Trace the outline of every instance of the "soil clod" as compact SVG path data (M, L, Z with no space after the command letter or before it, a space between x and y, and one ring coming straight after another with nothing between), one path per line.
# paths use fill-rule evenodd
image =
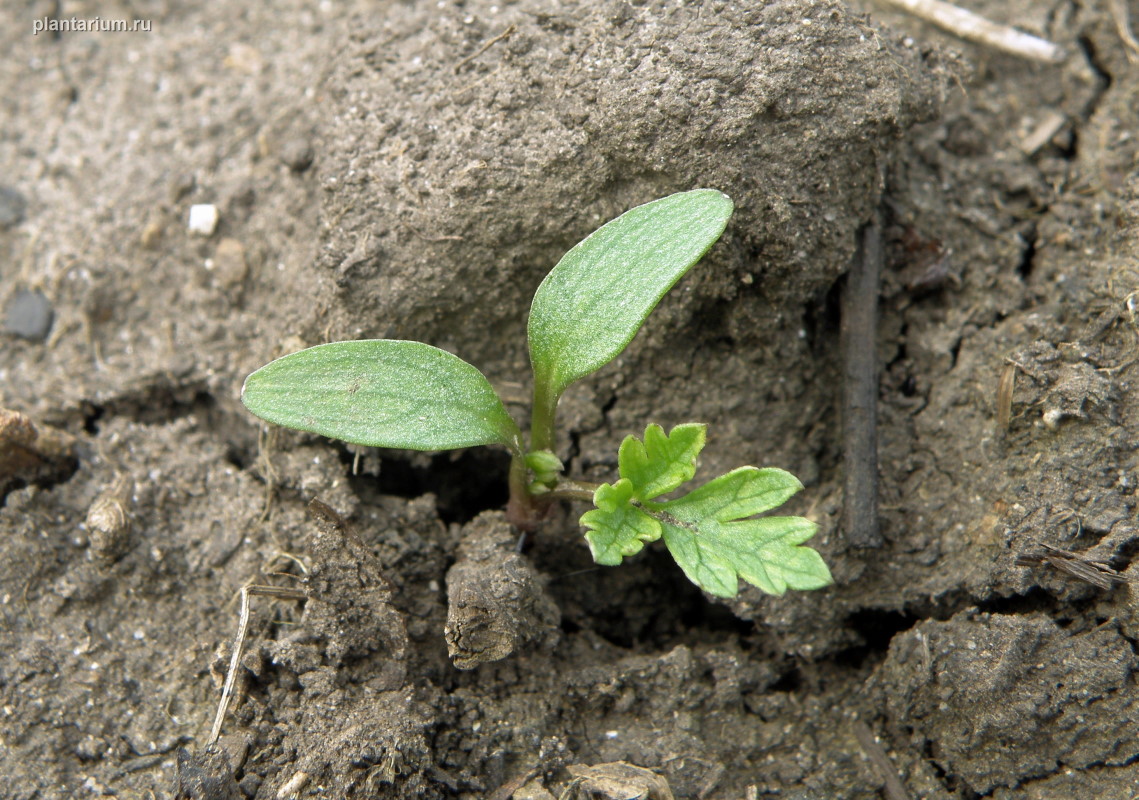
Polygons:
M486 512L467 525L459 550L459 559L447 573L448 613L445 634L449 653L455 666L461 669L472 669L479 665L504 659L525 645L533 643L546 647L554 646L559 637L560 612L553 600L546 592L544 580L525 556L517 552L516 535L500 512Z
M330 507L314 498L307 507L315 522L316 532L310 537L308 549L313 563L305 581L310 598L306 605L303 623L309 632L315 633L323 639L325 655L334 665L378 651L386 654L386 662L376 684L389 689L399 689L404 682L408 652L408 638L404 617L392 604L394 594L391 584L382 574L382 566L349 523Z

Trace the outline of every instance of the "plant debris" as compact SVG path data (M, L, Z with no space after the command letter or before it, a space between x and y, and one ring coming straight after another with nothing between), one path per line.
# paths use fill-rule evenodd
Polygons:
M566 768L575 778L560 800L568 800L575 789L589 797L599 797L605 800L674 800L669 784L663 777L647 769L621 761L588 766L580 765L570 765Z
M1118 572L1106 561L1087 557L1074 552L1043 543L1037 543L1045 552L1021 554L1017 556L1015 562L1017 566L1035 566L1047 564L1071 576L1106 590L1120 583L1127 583L1131 580Z
M50 426L37 423L21 412L0 408L0 498L17 483L49 483L63 479L76 468L75 448L75 438L66 432Z

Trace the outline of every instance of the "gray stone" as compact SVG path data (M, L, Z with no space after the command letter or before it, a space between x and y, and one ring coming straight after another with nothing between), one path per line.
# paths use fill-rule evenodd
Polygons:
M26 211L26 200L22 193L10 186L0 185L0 230L5 230L19 224L24 220Z
M20 337L36 341L42 341L46 339L51 329L54 317L54 309L49 300L40 291L23 289L16 292L8 304L5 319L5 331Z

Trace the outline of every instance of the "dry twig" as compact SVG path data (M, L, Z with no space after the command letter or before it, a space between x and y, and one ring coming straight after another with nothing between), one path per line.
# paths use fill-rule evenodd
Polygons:
M262 585L251 585L241 588L241 606L238 631L234 643L229 666L221 697L207 744L212 744L217 741L228 706L231 700L248 628L250 612L249 605L249 596L254 595L299 600L307 598L307 593L301 590Z
M517 28L515 24L510 24L503 32L489 40L475 52L462 60L455 65L454 70L456 74L460 72L463 67L476 59L484 53L495 44L507 38L516 32Z
M1012 27L995 23L981 16L941 0L879 0L887 5L895 7L931 23L960 38L1020 57L1044 63L1057 64L1065 60L1067 55L1063 48L1049 41L1018 30Z
M1110 5L1112 16L1117 28L1118 33L1126 48L1125 52L1130 63L1139 65L1139 43L1131 29L1129 8L1126 0L1111 0Z
M880 223L877 216L859 232L859 244L841 297L841 355L843 375L843 399L844 501L841 526L848 543L855 547L880 548L884 542L879 528L878 495L877 415L876 410L878 392L877 329L881 266L883 258Z

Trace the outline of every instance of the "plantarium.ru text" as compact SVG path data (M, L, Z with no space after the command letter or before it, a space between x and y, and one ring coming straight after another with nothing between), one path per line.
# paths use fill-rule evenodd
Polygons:
M800 517L754 517L781 504L803 487L791 473L775 468L740 467L674 499L658 500L694 477L698 456L706 441L704 424L679 424L668 433L652 423L641 440L629 435L618 449L619 478L612 483L590 484L564 476L562 462L554 455L556 406L566 387L604 366L625 349L656 304L720 237L734 208L731 199L716 190L692 190L640 205L606 224L568 251L535 293L527 328L534 377L532 424L529 445L487 379L476 368L450 353L420 342L396 340L347 341L318 345L276 360L248 376L241 396L246 408L265 421L366 446L436 451L497 443L510 451L508 519L521 529L534 529L552 502L567 499L587 500L595 505L580 518L595 561L614 566L661 537L684 573L701 588L722 598L735 596L740 578L771 594L820 588L832 582L829 570L817 552L803 545L816 531L815 523Z

